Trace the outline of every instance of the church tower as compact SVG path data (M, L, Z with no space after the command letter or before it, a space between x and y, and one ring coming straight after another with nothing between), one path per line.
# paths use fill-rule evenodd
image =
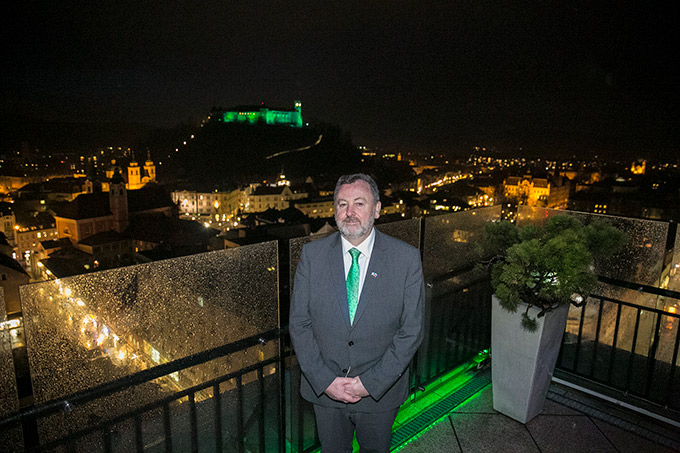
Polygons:
M109 183L109 197L110 209L113 215L113 229L121 234L129 225L129 218L127 192L124 179L117 169Z
M149 177L147 182L156 182L156 168L151 158L150 152L151 151L147 150L147 159L144 165L144 167L145 177Z
M133 153L133 157L128 167L128 189L133 190L139 189L142 186L141 181L141 169L135 159Z

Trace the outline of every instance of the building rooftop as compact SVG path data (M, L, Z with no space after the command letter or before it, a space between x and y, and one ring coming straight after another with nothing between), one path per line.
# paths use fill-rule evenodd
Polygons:
M19 231L36 230L54 228L55 226L55 221L53 216L47 212L36 211L25 213L26 212L17 213L16 224L21 227Z
M271 195L278 195L283 193L286 188L291 189L286 186L278 186L260 185L253 191L252 195L256 196Z
M57 209L55 215L59 217L77 220L110 216L111 214L109 203L109 194L104 192L80 194L75 199L64 206Z
M176 219L159 213L157 214L145 214L136 216L126 231L129 236L134 239L140 241L160 244L161 243L176 247L187 246L193 244L201 244L207 242L209 238L214 237L218 234L217 230L207 228L203 225L195 221Z
M20 273L28 275L21 265L14 259L0 252L0 266L8 268Z
M84 219L102 217L112 215L110 209L108 192L80 194L72 201L58 210L56 214L59 217L71 219ZM149 211L156 209L165 208L175 206L168 192L161 186L154 184L148 184L140 189L127 191L128 201L128 208L130 213Z
M113 243L122 241L129 240L129 237L123 234L119 233L114 230L109 230L96 233L93 235L79 241L79 245L80 244L88 246L93 246Z
M61 238L59 239L55 239L43 241L40 242L41 247L45 250L56 249L71 245L69 238Z
M226 109L224 111L241 112L259 112L260 110L281 111L292 112L297 111L293 108L286 108L270 107L265 104L258 105L240 105Z

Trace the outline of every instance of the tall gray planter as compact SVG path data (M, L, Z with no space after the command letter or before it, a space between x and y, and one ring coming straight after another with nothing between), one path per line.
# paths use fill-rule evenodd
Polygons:
M494 409L522 423L526 423L542 412L558 355L569 312L569 304L566 304L538 319L538 329L530 333L521 327L521 316L527 307L523 303L514 314L501 307L498 298L494 295L492 299L492 336L491 340L493 403ZM530 316L535 317L539 311L534 306L530 310Z

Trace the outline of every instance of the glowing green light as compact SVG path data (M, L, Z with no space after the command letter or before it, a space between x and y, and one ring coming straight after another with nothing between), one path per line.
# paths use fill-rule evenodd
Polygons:
M438 379L428 384L425 392L412 395L401 407L394 425L393 431L415 419L422 413L424 413L448 395L452 394L467 384L475 375L471 370L476 367L488 357L490 351L486 349L481 351L470 361L461 365ZM400 451L448 418L450 411L425 427L402 444L394 448L393 452ZM473 395L464 402L457 406L458 408L470 403L481 396L486 388ZM353 444L353 452L359 452L358 444L355 437Z
M294 127L303 127L303 122L301 112L302 105L300 101L296 101L292 110L270 110L267 106L255 107L246 111L227 110L222 113L222 121L229 123L237 123L256 124L260 123L268 125L284 125Z

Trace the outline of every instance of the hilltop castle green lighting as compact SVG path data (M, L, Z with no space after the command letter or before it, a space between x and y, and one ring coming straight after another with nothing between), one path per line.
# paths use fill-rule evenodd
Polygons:
M302 127L303 123L301 111L302 105L300 101L295 101L293 109L271 109L264 104L257 106L238 106L228 109L219 109L211 113L210 119L214 121L229 123L261 124L272 125L284 125L294 127Z

